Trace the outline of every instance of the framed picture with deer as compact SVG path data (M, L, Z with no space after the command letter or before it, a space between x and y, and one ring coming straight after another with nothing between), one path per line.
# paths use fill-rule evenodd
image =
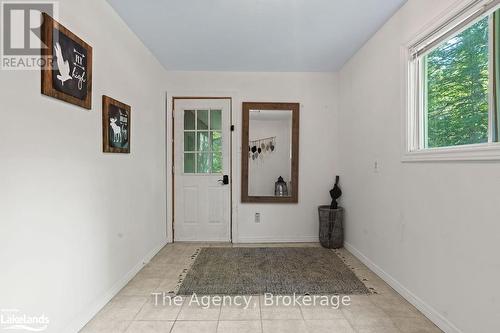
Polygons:
M41 72L41 93L58 99L87 109L91 109L92 97L92 47L47 14L43 12L42 19L41 35L43 44L41 48L42 58L45 62Z
M107 96L103 95L102 100L102 120L103 152L112 153L130 153L131 108L130 106Z

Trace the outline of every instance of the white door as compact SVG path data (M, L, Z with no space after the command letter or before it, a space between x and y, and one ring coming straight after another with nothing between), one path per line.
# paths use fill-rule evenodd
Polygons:
M230 137L231 101L227 99L175 99L174 108L174 241L203 241L230 242L231 196L231 187L229 183L225 184L223 175L230 175Z

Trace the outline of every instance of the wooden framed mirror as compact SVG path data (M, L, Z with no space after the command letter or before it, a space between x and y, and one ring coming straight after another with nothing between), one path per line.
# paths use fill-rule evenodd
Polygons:
M264 103L244 102L242 106L242 148L241 199L242 203L298 203L299 175L299 103Z

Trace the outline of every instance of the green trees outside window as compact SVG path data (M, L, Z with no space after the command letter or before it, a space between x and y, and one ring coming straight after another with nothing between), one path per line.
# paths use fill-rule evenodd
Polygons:
M493 80L494 75L490 74L490 52L494 52L489 47L490 17L482 19L457 35L449 39L424 57L425 80L424 84L425 116L425 144L426 148L444 147L484 143L488 142L489 136L490 80Z

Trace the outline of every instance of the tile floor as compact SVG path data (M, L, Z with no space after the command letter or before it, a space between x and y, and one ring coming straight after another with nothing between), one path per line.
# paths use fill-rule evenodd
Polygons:
M156 305L152 292L168 293L174 291L178 284L180 274L185 273L193 261L192 257L195 250L205 246L319 246L315 244L268 244L236 245L175 243L165 247L82 329L81 333L242 333L278 333L282 332L293 333L350 333L426 333L441 332L438 328L346 250L336 251L375 294L351 296L351 304L335 309L319 305L313 306L266 306L262 296L253 296L249 308L232 305L212 306L206 310L188 298L180 298L178 304Z

